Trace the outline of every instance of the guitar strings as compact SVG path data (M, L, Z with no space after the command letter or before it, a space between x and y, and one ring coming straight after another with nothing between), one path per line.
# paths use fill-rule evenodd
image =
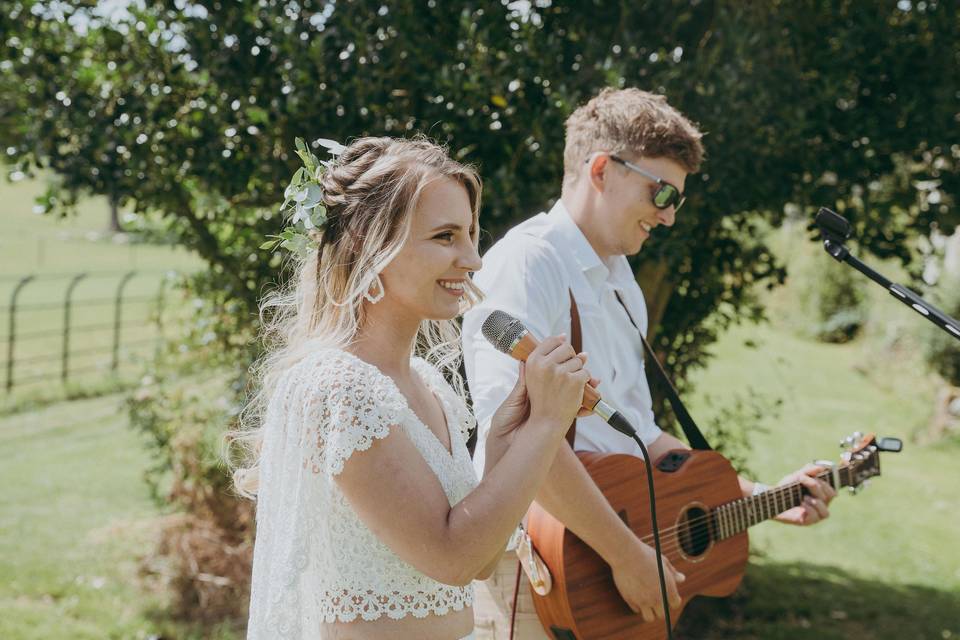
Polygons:
M741 500L749 500L749 497L736 500L708 511L704 515L689 519L680 524L660 529L660 535L668 537L667 544L661 548L663 553L671 553L683 547L680 534L677 530L683 527L691 528L702 524L712 518L719 516L718 509L724 506L736 503ZM793 493L798 487L801 491L801 496L803 488L799 482L774 488L764 494L765 500L773 500L772 504L768 502L766 506L775 508L780 499L785 504L795 499ZM730 522L737 529L732 535L745 531L748 527L776 516L800 504L775 512L769 510L772 515L752 523L748 513L742 513L738 515L731 514ZM699 532L691 534L690 543L697 548L713 538L708 522ZM652 533L639 538L643 543L650 544L654 537ZM830 471L814 477L828 482L831 478ZM741 528L743 523L748 523L746 527ZM761 509L761 515L766 511Z
M686 527L690 528L702 524L719 515L718 511L714 509L707 512L702 516L698 516L685 521L683 523L664 528L659 530L661 536L670 535L670 540L665 551L673 551L683 546L679 533L671 535L679 529ZM792 498L792 491L798 487L802 488L799 482L777 488L769 493L778 495L767 495L767 499L773 498L776 504L777 498ZM708 522L700 534L691 534L691 541L696 547L713 537L710 531ZM741 516L749 514L741 514L740 518L731 514L731 522L739 529L741 524L750 521L749 517L745 518ZM649 544L653 539L652 533L639 538L643 542ZM793 507L789 507L771 516L776 516ZM746 529L740 529L737 533Z
M774 502L771 506L775 508L778 501L784 499L793 499L792 493L795 489L800 488L802 492L802 485L799 483L793 483L772 489L764 494L766 500L773 500ZM659 530L661 535L668 533L686 524L699 524L705 520L718 513L718 509L724 506L736 503L741 500L747 500L751 498L749 497L732 501L709 511L703 516L699 516L686 521L684 524L663 528ZM830 473L815 476L819 479L825 480L829 479ZM733 518L732 523L743 522L745 518ZM640 539L642 540L653 539L652 533ZM773 517L793 507L776 512Z

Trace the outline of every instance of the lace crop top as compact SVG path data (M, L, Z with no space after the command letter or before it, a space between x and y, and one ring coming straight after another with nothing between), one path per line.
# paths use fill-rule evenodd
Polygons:
M452 455L428 427L420 421L394 383L375 366L337 349L323 349L299 362L283 375L266 410L261 458L248 639L275 638L303 639L319 637L322 623L414 616L441 615L472 605L473 587L448 586L433 580L399 558L363 524L333 480L354 451L368 449L375 439L387 437L391 426L403 428L439 480L452 507L478 484L465 442L475 421L464 403L434 366L419 358L413 358L410 365L440 400L449 430Z

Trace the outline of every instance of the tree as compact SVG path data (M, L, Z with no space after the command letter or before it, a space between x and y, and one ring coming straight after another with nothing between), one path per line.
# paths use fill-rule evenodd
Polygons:
M762 7L716 1L622 5L606 2L554 3L413 2L194 3L153 1L113 21L98 15L94 1L71 7L16 1L0 18L6 23L0 88L13 100L0 111L0 140L14 163L51 167L63 180L61 194L89 191L135 202L137 212L163 219L181 242L199 252L226 286L222 300L237 299L252 313L262 283L275 277L278 264L255 254L256 241L275 228L279 192L296 161L290 152L294 135L346 138L363 134L403 135L421 130L450 144L455 156L479 164L488 184L483 221L491 240L518 220L547 205L559 192L564 117L604 85L637 85L663 92L707 131L708 161L700 178L690 181L690 201L676 227L634 260L651 303L652 332L678 378L702 359L718 328L760 311L747 294L753 283L783 276L773 256L756 240L755 225L765 219L777 224L790 204L806 215L823 203L841 208L853 219L859 244L879 255L910 260L909 237L956 224L946 214L957 183L957 148L950 135L956 124L958 17L954 3L927 2L905 10L877 2L870 11L860 2L778 2ZM920 175L930 187L920 194L911 183ZM935 206L921 197L935 190L942 196ZM89 23L83 34L70 24Z

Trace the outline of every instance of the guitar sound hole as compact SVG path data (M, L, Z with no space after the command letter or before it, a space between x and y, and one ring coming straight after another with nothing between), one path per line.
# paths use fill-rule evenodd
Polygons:
M707 512L703 509L698 507L690 507L683 515L679 525L679 534L680 544L685 554L689 557L695 557L701 555L706 551L710 544L709 520Z

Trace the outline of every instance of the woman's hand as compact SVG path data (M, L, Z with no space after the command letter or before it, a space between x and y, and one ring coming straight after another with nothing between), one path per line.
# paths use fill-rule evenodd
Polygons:
M519 365L518 379L510 393L494 414L491 420L491 436L509 440L512 433L530 417L530 402L525 383L525 365L522 361ZM576 417L584 417L593 413L588 409L581 407ZM599 385L600 381L592 377L588 383L595 388ZM585 352L577 355L585 365L588 357Z
M537 346L526 360L524 381L530 405L530 418L554 425L565 433L570 424L580 411L584 387L592 379L584 366L586 355L576 353L564 336L555 336L546 339Z

